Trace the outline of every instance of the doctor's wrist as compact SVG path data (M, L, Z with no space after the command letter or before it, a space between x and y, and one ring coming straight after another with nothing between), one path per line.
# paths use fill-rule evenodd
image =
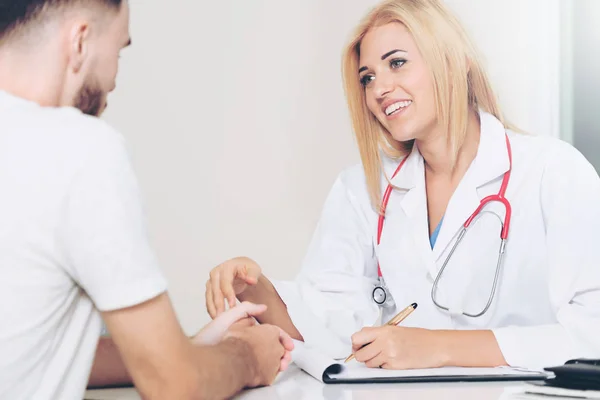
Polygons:
M237 295L237 299L241 302L247 301L256 304L265 304L260 299L264 297L265 281L264 283L265 277L261 274L258 279L256 285L248 285L245 290Z
M436 351L439 352L439 360L443 366L474 367L494 367L507 365L496 340L492 332L488 330L440 330L439 332Z
M437 362L440 367L456 366L457 359L456 352L456 348L453 348L452 331L444 330L436 330L435 333L436 339L434 343L432 351L437 355Z

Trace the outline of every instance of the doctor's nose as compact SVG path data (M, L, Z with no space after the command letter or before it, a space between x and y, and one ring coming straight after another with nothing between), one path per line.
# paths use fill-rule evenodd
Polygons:
M373 83L375 87L374 88L374 92L377 98L381 100L385 98L385 96L394 91L394 83L392 78L384 75L379 75Z

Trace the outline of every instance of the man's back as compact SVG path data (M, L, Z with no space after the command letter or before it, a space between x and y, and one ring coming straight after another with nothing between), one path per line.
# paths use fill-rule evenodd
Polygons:
M0 398L62 398L77 398L84 390L93 360L101 325L98 309L110 310L129 306L153 297L164 291L166 286L144 237L143 224L135 180L120 136L98 119L85 116L75 108L45 108L0 91L0 355Z

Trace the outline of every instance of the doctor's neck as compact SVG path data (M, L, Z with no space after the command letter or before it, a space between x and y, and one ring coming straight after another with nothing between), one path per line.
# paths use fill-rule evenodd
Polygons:
M455 180L460 180L477 154L480 137L480 123L478 115L474 111L470 111L466 135L464 141L459 150L454 166L452 166L452 150L448 138L448 131L434 130L424 139L417 139L415 143L425 162L426 175L444 179Z

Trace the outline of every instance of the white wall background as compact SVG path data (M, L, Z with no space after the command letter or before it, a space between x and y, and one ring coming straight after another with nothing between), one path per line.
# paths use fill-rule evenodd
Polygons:
M235 255L248 255L259 261L269 276L291 279L297 272L329 187L342 168L359 161L348 120L340 78L340 55L346 36L375 0L309 1L267 0L195 1L131 0L133 47L123 53L117 91L111 97L106 119L127 136L146 201L151 237L170 283L171 296L186 332L192 333L208 320L204 307L204 286L210 268ZM484 52L491 75L509 118L528 131L558 136L558 0L448 0L462 17Z
M597 21L600 16L600 0L570 0L571 8L571 35L567 44L571 50L572 61L571 70L571 78L572 90L571 95L572 107L571 111L572 139L574 144L588 159L596 168L600 172L600 114L597 109L600 102L600 55L598 51L600 47L600 26Z
M475 40L486 60L489 74L492 79L504 110L509 119L525 131L537 134L560 137L560 67L561 63L560 42L560 0L445 0L457 12Z

